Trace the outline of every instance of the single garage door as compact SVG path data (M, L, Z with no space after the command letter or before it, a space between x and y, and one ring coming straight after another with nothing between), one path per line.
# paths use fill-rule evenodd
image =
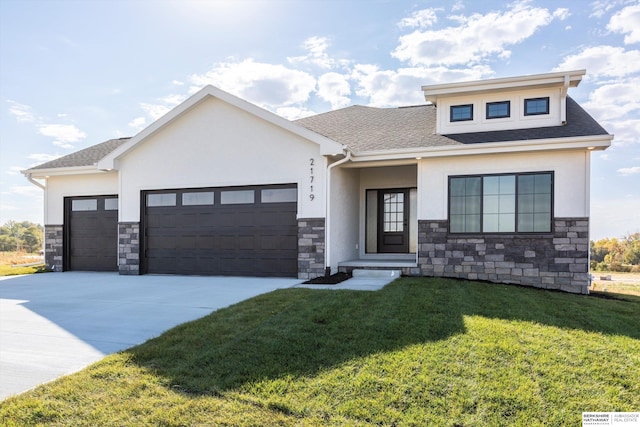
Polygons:
M145 192L145 230L144 241L146 269L147 273L199 275L255 276L270 277L297 277L297 190L295 185L191 189Z
M118 229L118 198L114 196L96 196L90 197L65 198L65 205L65 266L65 270L93 271L117 271Z

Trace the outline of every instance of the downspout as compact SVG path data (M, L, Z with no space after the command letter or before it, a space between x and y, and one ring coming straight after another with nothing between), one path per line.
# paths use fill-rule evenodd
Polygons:
M351 160L352 152L347 148L345 148L346 156L342 159L329 165L327 169L326 190L326 203L325 222L326 220L325 229L325 275L329 276L331 272L330 259L330 255L331 247L330 242L331 238L330 229L331 228L330 223L331 189L331 173L332 169Z
M28 171L23 171L24 174L27 180L30 182L43 190L47 189L45 188L47 187L43 184L37 181L33 178L32 179L31 173L27 172Z
M561 124L566 126L566 99L570 83L570 74L565 74L564 79L563 86L561 90L560 115Z

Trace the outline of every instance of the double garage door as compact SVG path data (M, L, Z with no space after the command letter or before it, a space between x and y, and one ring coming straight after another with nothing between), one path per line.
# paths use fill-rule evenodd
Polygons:
M189 189L143 192L144 213L143 258L143 268L147 273L279 277L297 277L297 190L295 185Z

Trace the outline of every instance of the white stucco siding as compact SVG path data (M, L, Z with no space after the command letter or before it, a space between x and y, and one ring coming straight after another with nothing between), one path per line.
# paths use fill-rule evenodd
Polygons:
M438 101L437 110L437 132L441 134L450 134L470 132L475 132L555 126L561 125L561 93L559 88L549 88L524 91L509 91L497 93L484 93L476 95L471 95L451 97L445 97ZM540 98L549 97L549 114L524 116L524 99ZM510 101L510 116L506 118L486 119L486 107L487 103L497 102ZM454 122L450 122L450 107L458 105L469 105L473 105L473 120Z
M322 156L318 145L231 105L214 98L207 98L144 140L118 161L121 174L121 221L140 221L140 190L294 183L298 184L298 217L324 217L326 158Z
M419 200L418 219L447 219L448 177L460 175L514 173L527 172L554 171L554 217L589 217L589 153L584 151L557 151L559 152L505 154L497 155L422 159L419 164Z
M358 225L359 213L359 180L360 170L338 168L332 169L331 186L332 186L328 229L330 234L329 243L329 264L335 271L339 262L358 258L359 241L359 229Z
M88 196L105 195L118 195L118 183L117 172L113 172L105 173L59 176L52 176L47 179L45 194L45 203L44 218L45 224L52 225L59 225L63 224L64 214L64 197Z

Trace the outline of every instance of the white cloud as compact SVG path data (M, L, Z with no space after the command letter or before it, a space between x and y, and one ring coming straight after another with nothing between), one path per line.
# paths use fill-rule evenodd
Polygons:
M617 170L618 173L624 176L632 175L636 174L640 174L640 166L634 166L636 167L621 168Z
M622 118L631 112L640 110L640 81L637 79L630 79L623 82L616 82L602 85L589 94L589 102L583 103L583 106L599 120L605 121Z
M317 114L317 113L308 109L304 107L283 107L275 109L276 114L289 120L294 120L306 117Z
M318 94L322 99L331 103L332 109L342 108L350 104L351 100L349 97L351 90L349 83L346 76L333 72L329 72L319 77L318 82Z
M443 9L424 9L413 12L409 17L404 18L397 24L401 28L418 28L423 29L431 26L437 22L437 16L436 12ZM459 10L458 8L453 10Z
M636 117L631 118L607 121L602 121L601 124L608 132L614 134L614 139L613 144L616 146L627 146L631 144L636 144L640 143L640 120Z
M274 110L281 107L292 106L305 103L315 90L316 80L312 74L280 65L256 62L249 58L239 62L229 62L216 64L214 68L204 74L191 76L190 81L192 85L190 92L194 92L208 83L248 101L269 109Z
M136 130L140 130L146 126L147 120L145 117L138 117L129 122L128 126L135 129Z
M346 66L349 62L345 60L337 60L329 56L327 52L329 45L329 40L325 37L314 36L305 40L302 47L308 53L303 56L287 57L287 61L292 65L299 64L307 64L317 66L324 69L329 69L334 68L337 66Z
M508 10L501 12L490 12L484 15L476 13L469 16L459 15L448 17L459 24L441 29L423 31L417 30L410 34L401 37L399 45L391 55L414 66L432 66L439 64L448 66L476 64L494 55L501 58L507 58L510 54L507 46L519 43L531 36L540 28L547 25L555 19L564 19L566 13L563 8L552 13L547 9L531 7L527 1L511 3Z
M173 80L172 83L173 84L179 86L183 86L185 83L181 81L177 80Z
M356 95L369 98L369 105L379 107L423 104L426 102L420 89L424 85L440 83L444 81L449 82L467 80L476 80L491 74L491 69L487 66L476 66L465 69L449 69L443 66L431 68L424 67L406 68L400 68L396 70L381 70L376 65L364 64L359 64L354 67L352 78L357 84Z
M584 48L580 53L566 57L562 63L553 71L560 71L578 69L588 69L588 77L595 78L604 76L611 77L622 77L633 73L640 72L640 50L626 50L621 47L617 47L606 45Z
M11 100L6 100L10 104L9 109L9 113L15 116L18 122L34 122L35 118L32 111L32 107L28 106L29 105L19 103Z
M62 148L73 148L72 143L78 142L86 137L86 133L77 128L75 125L55 124L40 124L38 128L39 133L45 136L55 138L53 144Z
M568 8L557 8L553 13L554 18L558 18L560 20L564 20L570 16L571 15Z
M640 4L630 6L626 7L614 14L611 18L607 27L610 31L625 34L624 43L629 44L640 42Z

